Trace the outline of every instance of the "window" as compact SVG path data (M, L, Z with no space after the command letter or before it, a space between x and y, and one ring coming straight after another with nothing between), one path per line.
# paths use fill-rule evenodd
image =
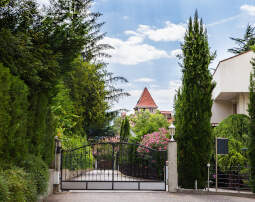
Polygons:
M153 109L150 109L150 112L153 113Z

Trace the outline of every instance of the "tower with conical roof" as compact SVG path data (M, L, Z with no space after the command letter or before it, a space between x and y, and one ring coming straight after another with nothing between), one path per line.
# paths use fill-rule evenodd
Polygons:
M145 87L140 98L137 103L135 107L134 108L135 112L139 112L148 110L150 113L154 113L154 115L157 111L158 106L155 103L147 88Z

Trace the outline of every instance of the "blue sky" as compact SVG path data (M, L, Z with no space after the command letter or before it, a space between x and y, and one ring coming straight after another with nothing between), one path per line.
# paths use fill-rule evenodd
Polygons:
M210 68L216 68L219 61L232 56L233 54L227 52L228 48L235 47L235 43L228 37L242 38L248 23L255 26L255 4L254 0L95 0L92 7L92 11L98 11L104 15L100 18L98 22L106 22L100 31L107 32L106 36L101 43L108 43L116 49L107 51L113 58L105 60L108 64L108 70L118 76L123 76L128 79L129 83L125 84L120 84L117 86L125 89L131 96L120 101L113 106L114 109L124 108L129 109L131 114L144 88L147 87L153 98L161 111L173 111L173 100L175 92L181 84L181 69L178 64L179 60L175 56L180 53L180 43L182 43L187 26L187 22L190 16L194 16L195 11L197 8L199 17L203 19L203 22L208 32L209 45L212 52L217 51L217 56L210 66ZM37 0L41 3L47 3L47 0Z

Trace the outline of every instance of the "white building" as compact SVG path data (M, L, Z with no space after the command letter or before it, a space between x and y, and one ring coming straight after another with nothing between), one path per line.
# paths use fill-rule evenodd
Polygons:
M248 110L249 97L248 99L249 93L250 73L252 70L252 66L250 62L252 58L255 58L255 53L252 51L247 51L243 53L229 58L224 60L220 61L213 75L213 79L216 83L216 87L213 91L212 96L213 101L211 122L214 126L218 124L227 117L232 114L244 114L248 115Z

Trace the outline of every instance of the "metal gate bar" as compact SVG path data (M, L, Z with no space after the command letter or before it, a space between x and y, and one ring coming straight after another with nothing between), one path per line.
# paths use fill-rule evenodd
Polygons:
M156 150L136 144L119 142L117 143L95 143L71 150L61 150L61 189L64 190L155 190L166 191L166 150Z

